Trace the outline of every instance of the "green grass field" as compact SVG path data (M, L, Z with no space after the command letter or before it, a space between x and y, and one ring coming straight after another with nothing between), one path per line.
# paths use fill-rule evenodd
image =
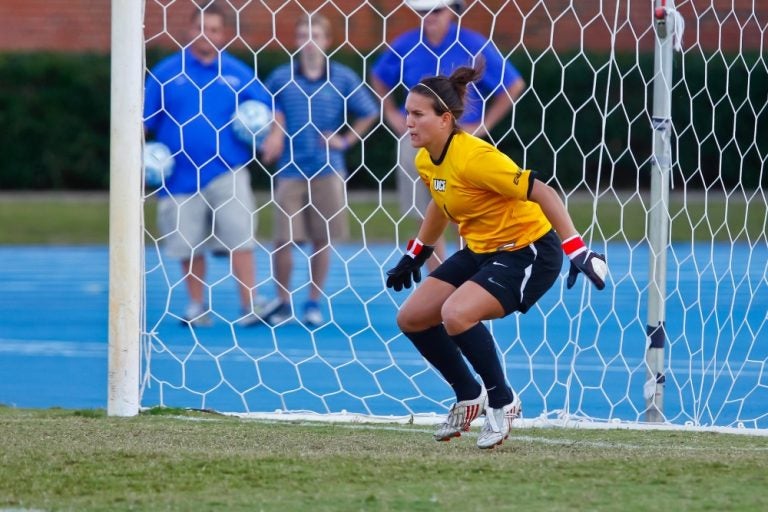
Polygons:
M394 425L275 423L180 411L146 413L134 418L107 418L103 411L28 410L0 407L0 511L194 510L259 511L438 511L455 510L592 511L675 510L747 511L768 510L768 438L707 433L615 430L515 429L503 447L483 452L474 447L476 432L449 443L434 443L428 427ZM0 200L0 244L107 244L108 235L108 203L106 194L6 195ZM690 199L671 201L672 239L687 240L752 240L765 236L766 206L757 202ZM603 199L597 204L576 197L567 203L578 227L585 230L595 214L601 230L594 237L627 243L644 238L647 205L638 196L625 201ZM388 200L383 206L363 197L351 201L353 236L358 240L392 240L398 228L403 240L416 231L412 219L393 224L395 204ZM258 237L269 240L271 207L261 210ZM154 229L154 203L145 206L149 231Z
M0 199L0 244L106 244L108 240L108 195L103 193L85 194L64 194L4 193ZM671 237L677 241L690 241L692 233L696 240L754 240L765 236L768 207L759 197L749 200L735 195L728 199L712 196L695 195L687 198L673 196L670 201ZM570 198L567 205L578 229L586 233L594 218L599 226L593 233L593 238L621 242L631 242L643 239L646 232L648 200L635 194L626 198L605 196L595 204L589 197L581 195ZM401 240L411 238L417 229L417 223L411 218L402 219L394 200L387 197L382 205L368 194L354 194L350 195L350 217L351 233L354 240L362 240L364 232L366 241L394 240L397 231ZM258 213L259 226L257 234L258 240L270 240L272 224L272 208L264 194L260 194L257 201L261 208ZM147 227L151 233L155 233L155 202L151 198L144 207Z
M503 446L485 452L474 447L475 432L446 444L432 441L431 428L419 426L269 422L178 411L127 418L108 418L101 411L21 410L0 407L0 510L90 510L369 511L523 510L528 511L645 511L649 510L748 511L768 510L768 438L706 433L614 430L515 429Z

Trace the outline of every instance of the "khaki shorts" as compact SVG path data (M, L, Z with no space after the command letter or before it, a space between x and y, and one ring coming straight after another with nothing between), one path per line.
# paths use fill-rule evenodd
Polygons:
M407 136L399 141L398 169L396 179L397 191L401 214L407 214L417 218L423 218L431 198L430 192L419 176L415 166L415 158L418 148L414 148Z
M161 243L165 254L171 258L190 259L193 253L208 249L218 252L251 249L255 246L254 234L257 226L254 195L250 183L250 175L246 167L233 172L227 172L216 178L201 191L190 195L166 196L159 200L157 214L158 228L162 236Z
M346 240L349 235L349 227L346 209L346 193L344 181L336 172L319 178L305 179L279 179L276 187L275 198L277 205L274 218L275 240L279 245L289 241L298 242L311 241L316 243L325 244L332 240Z

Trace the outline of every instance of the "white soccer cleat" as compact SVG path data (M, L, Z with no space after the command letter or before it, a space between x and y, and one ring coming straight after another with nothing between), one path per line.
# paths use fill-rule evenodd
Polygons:
M270 326L275 326L283 323L291 319L293 315L291 304L287 302L282 302L278 297L264 306L263 310L257 315Z
M269 305L269 301L263 296L260 295L253 298L252 301L253 306L251 312L245 312L243 316L235 324L239 327L250 327L264 324L262 318L266 309Z
M435 441L449 441L455 437L459 437L461 433L469 431L471 423L485 411L487 403L487 393L485 387L481 385L481 393L476 399L461 401L453 404L444 422L440 424L434 434Z
M182 323L190 325L194 327L210 327L213 323L208 310L208 305L192 302L187 305Z
M486 418L480 434L477 441L477 446L482 449L492 448L501 444L508 436L513 421L521 416L522 411L521 400L515 392L513 402L497 409L486 407Z
M308 303L304 310L303 323L308 327L313 329L321 326L324 322L324 318L320 309L316 304L312 303Z

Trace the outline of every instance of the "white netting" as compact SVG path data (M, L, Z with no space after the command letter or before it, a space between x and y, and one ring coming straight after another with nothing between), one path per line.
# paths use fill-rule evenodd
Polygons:
M494 129L490 137L523 166L536 169L560 190L587 242L607 256L612 275L605 291L597 293L583 283L569 291L561 279L531 312L492 322L492 331L503 354L510 383L521 395L526 416L640 422L646 418L648 300L655 285L650 279L650 213L662 207L670 227L664 305L664 420L677 424L768 429L768 242L766 235L765 165L768 152L768 66L764 58L768 12L756 2L665 1L667 29L682 31L676 12L686 23L680 52L674 55L671 82L671 192L661 203L648 192L654 161L653 120L654 47L657 43L653 1L559 2L469 0L461 23L491 37L526 80L527 88L507 118ZM352 226L352 240L332 247L331 270L322 305L326 322L316 329L301 324L299 311L311 285L307 261L312 246L295 246L291 292L297 319L278 326L242 328L230 258L209 258L205 288L214 325L201 329L180 324L187 298L179 262L162 256L157 232L147 218L142 404L205 408L234 412L304 411L331 415L345 413L380 416L443 413L454 399L450 389L397 330L394 316L405 295L386 290L381 272L395 262L405 241L415 233L415 221L400 215L392 193L396 158L392 131L381 122L350 156L347 209ZM228 48L260 71L295 54L293 22L300 13L318 10L333 20L335 42L331 57L342 59L367 79L373 62L397 34L419 22L402 1L226 1L236 18L235 35ZM146 0L146 43L153 56L179 50L189 41L184 29L196 4L190 1ZM273 169L253 161L251 168L257 188L256 279L259 293L274 297L270 220L275 209ZM156 194L148 189L148 206Z

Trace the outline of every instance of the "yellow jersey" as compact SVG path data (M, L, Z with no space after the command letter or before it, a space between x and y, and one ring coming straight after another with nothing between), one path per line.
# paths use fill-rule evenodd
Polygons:
M433 162L426 149L422 148L416 153L415 164L421 178L429 189L433 200L448 219L458 224L460 236L464 238L470 250L477 253L487 253L502 250L513 251L527 246L551 230L552 226L537 203L527 200L534 178L530 170L523 170L509 157L487 142L462 131L451 136L440 162Z

